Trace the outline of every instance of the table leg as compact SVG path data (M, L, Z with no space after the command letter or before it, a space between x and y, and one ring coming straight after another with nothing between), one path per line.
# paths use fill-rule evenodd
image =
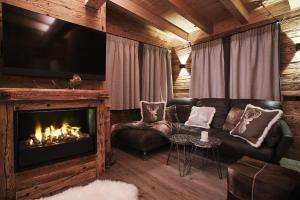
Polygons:
M188 160L186 168L187 168L186 174L190 173L191 171L191 167L193 162L193 158L194 158L193 154L196 150L198 148L193 146L189 149L191 150L188 152Z
M209 148L202 148L202 167L206 167L208 162L209 156Z
M217 159L218 163L218 166L220 174L220 179L222 179L222 169L220 161L220 157L219 148L218 146L216 150L217 150L217 157L218 161Z
M174 144L172 143L171 142L170 147L167 159L166 164L167 165L168 165L171 154L172 150Z
M174 144L176 145L177 154L177 158L178 162L177 160L178 164L178 168L179 174L181 176L183 176L181 172L180 162L180 158L179 145L178 144Z
M216 165L219 178L222 179L222 171L219 159L219 152L217 146L216 148L212 148L213 157L215 164Z

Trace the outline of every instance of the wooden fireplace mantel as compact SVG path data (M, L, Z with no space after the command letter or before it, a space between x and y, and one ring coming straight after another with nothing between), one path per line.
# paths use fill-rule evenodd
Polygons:
M0 199L13 200L35 199L53 194L73 186L87 183L100 177L105 169L105 161L106 143L109 138L109 130L110 126L109 119L109 108L105 104L105 100L109 98L107 90L82 90L60 89L36 89L14 88L0 88ZM97 150L95 154L83 156L39 167L21 172L15 172L14 163L14 112L21 110L40 110L74 108L89 108L91 107L96 108L97 116Z
M108 98L108 91L106 90L83 90L61 89L46 89L14 88L0 88L0 101L66 101L73 100L71 101L78 100L99 100Z

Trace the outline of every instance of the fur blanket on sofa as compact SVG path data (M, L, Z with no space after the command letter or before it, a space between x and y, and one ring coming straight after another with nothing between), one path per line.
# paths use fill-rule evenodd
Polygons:
M118 131L130 128L142 130L152 130L156 131L162 135L163 136L168 138L170 135L178 133L179 130L181 125L178 123L174 123L166 121L160 121L152 123L147 123L140 121L134 121L136 122L122 123L115 124L112 126L111 133L112 131L112 136Z

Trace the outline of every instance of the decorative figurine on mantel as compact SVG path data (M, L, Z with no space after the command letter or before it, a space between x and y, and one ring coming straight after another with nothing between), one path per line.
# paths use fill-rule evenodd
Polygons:
M80 76L76 74L74 74L72 79L69 80L69 88L74 90L75 89L81 88L82 80Z

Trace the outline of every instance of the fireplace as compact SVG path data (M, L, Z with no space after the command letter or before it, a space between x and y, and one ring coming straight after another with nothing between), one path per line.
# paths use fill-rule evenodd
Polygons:
M105 152L109 151L110 127L109 107L105 103L109 96L107 90L86 90L52 89L8 88L0 88L0 187L0 199L22 200L35 199L54 194L71 187L86 184L101 177L105 169Z
M73 109L57 109L45 110L23 111L16 111L14 112L15 156L15 171L18 172L44 165L84 155L92 154L96 154L96 134L97 130L96 123L96 108L75 108Z

